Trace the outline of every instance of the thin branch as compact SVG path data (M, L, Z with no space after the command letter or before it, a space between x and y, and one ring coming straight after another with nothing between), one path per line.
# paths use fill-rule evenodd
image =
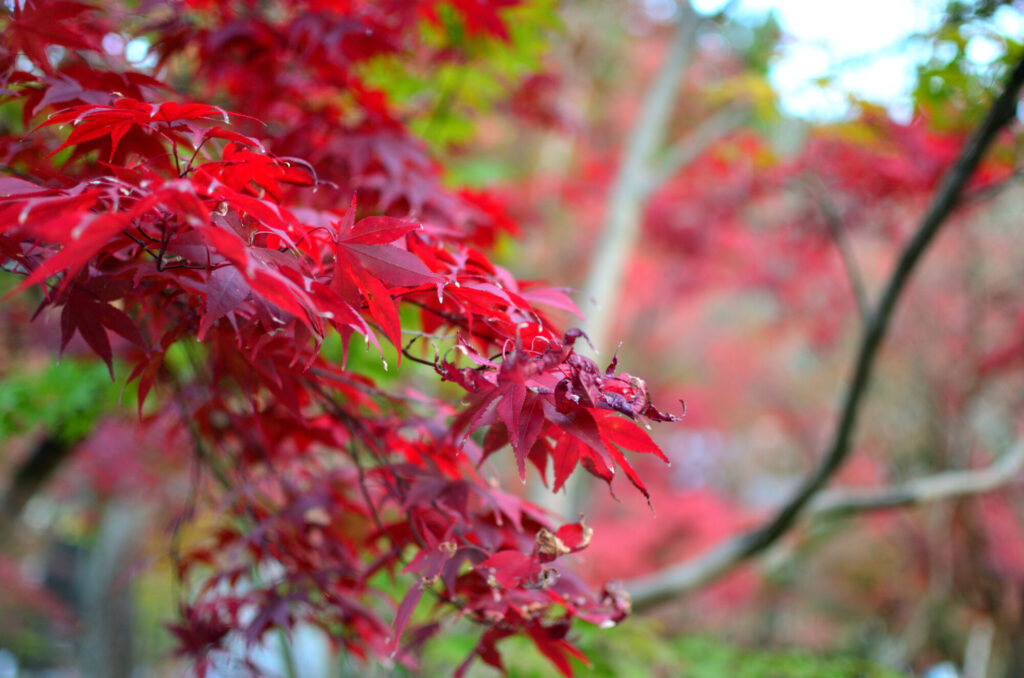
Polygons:
M356 379L347 377L345 373L341 373L323 368L314 366L309 369L310 374L332 380L341 382L363 392L372 397L381 399L381 402L394 408L398 406L394 401L421 402L418 398L395 393L391 393L364 383Z
M402 329L402 334L414 336L421 339L428 338L446 341L456 340L459 336L456 334L442 334L422 332L422 331L411 329Z
M193 444L193 450L200 461L212 472L214 477L223 490L231 490L233 485L227 471L223 468L212 452L207 447L195 422L190 416L181 398L180 392L176 391L176 399L182 424L189 434Z
M122 234L127 236L130 239L144 251L154 259L156 266L156 270L161 272L176 269L185 269L207 271L215 270L224 266L224 264L213 267L209 265L204 265L187 263L177 263L180 257L173 257L172 260L176 262L168 264L165 258L166 250L169 240L159 241L154 239L143 231L139 229L146 237L152 241L162 243L160 252L155 252L144 242L127 230L122 230Z
M744 552L744 543L741 537L727 540L715 546L696 557L670 566L646 576L637 578L626 583L625 588L631 599L633 612L641 612L649 608L695 590L719 578L748 557Z
M984 494L1012 482L1024 467L1024 439L1021 439L1000 458L989 466L979 469L945 472L878 489L839 489L820 493L808 508L808 514L816 518L837 516L868 511L896 508Z
M603 347L610 322L614 314L623 272L636 241L642 202L647 193L648 175L651 163L667 132L679 88L696 46L699 19L688 0L680 2L680 14L676 21L676 29L665 58L641 105L640 111L627 139L622 160L610 190L600 237L593 254L583 289L583 302L587 321L584 329L598 350Z
M730 106L713 114L675 143L650 170L647 174L643 189L645 198L658 189L675 174L695 160L712 145L740 127L750 118L751 112L747 106Z
M374 459L380 468L385 466L385 460L377 448L374 438L358 418L352 415L339 405L327 390L321 385L314 381L307 381L308 386L320 396L320 402L334 416L343 421L349 434L361 440L368 452ZM366 488L364 467L359 459L357 443L353 437L350 443L350 453L359 473L361 488L364 492L364 497L370 507L373 506ZM385 483L389 484L389 489L400 502L405 502L405 482L394 473L389 471L384 474Z
M963 190L997 133L1015 118L1019 92L1024 82L1024 58L1015 68L982 124L965 144L955 164L943 179L918 229L905 247L887 283L877 307L864 325L852 377L844 397L840 415L831 443L818 466L801 484L791 499L762 526L719 545L689 561L685 561L635 582L630 590L636 608L648 607L712 581L742 562L772 545L792 527L813 499L841 466L849 454L858 416L875 361L898 301L917 264L959 201Z
M172 567L177 576L172 579L172 587L174 591L174 597L182 597L181 578L184 573L182 554L182 542L184 525L195 516L198 503L200 486L202 479L202 470L200 458L198 454L192 457L191 463L188 495L181 511L172 519L172 531L169 551L169 555Z
M807 517L817 519L840 517L864 512L900 508L974 496L986 493L1011 483L1024 467L1024 439L1020 439L997 461L985 468L965 471L949 471L886 487L868 490L840 489L820 493L808 507ZM699 557L668 569L627 583L635 611L641 611L673 597L698 589L730 570L745 558L742 554L742 539L734 539L723 543Z
M831 198L825 186L815 178L809 176L802 182L808 193L817 203L833 241L841 257L851 290L854 296L858 311L862 321L866 322L870 309L870 304L865 285L842 218L837 207Z
M406 298L402 301L428 311L447 321L451 324L458 327L467 327L467 318L448 313L432 307L422 302L412 299Z
M193 170L193 164L198 154L205 144L209 141L211 137L204 135L204 137L196 147L191 155L183 172L182 176L186 175Z
M368 488L365 469L362 463L355 441L351 440L349 444L349 452L357 471L360 490L363 499L378 531L382 537L386 537L388 533L380 516L377 506L373 501Z
M857 417L869 382L872 369L896 306L911 275L925 252L956 205L964 186L973 174L996 134L1015 117L1018 94L1024 82L1024 58L1014 70L1003 92L993 105L981 126L966 144L952 169L944 178L919 228L905 248L878 304L863 332L852 380L848 389L832 443L820 466L801 486L788 504L765 526L747 536L744 551L750 556L773 542L790 527L806 505L839 468L848 455Z
M28 182L36 184L43 188L47 188L47 187L44 181L13 166L6 164L0 163L0 172L11 174Z
M202 465L209 469L223 490L231 490L234 485L231 480L226 469L222 467L220 461L206 445L195 419L187 404L187 400L181 382L174 373L165 370L174 395L174 403L178 412L180 422L189 434L196 457ZM187 353L194 372L198 373L198 368L191 353Z
M401 348L401 352L408 360L431 367L433 369L437 369L437 366L432 362L418 357L409 352L413 344L421 337L417 336L413 336L404 347Z

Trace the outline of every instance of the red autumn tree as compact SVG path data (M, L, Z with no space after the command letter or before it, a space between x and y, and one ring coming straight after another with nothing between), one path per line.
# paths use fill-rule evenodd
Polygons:
M558 83L525 54L542 2L368 2L144 2L139 5L11 2L4 16L0 257L21 291L4 309L6 325L60 351L95 355L138 402L136 421L104 421L74 454L96 492L112 494L136 483L159 496L162 469L181 477L191 461L209 481L192 487L219 520L187 529L203 537L180 540L180 506L175 506L170 552L186 591L173 634L201 672L297 624L316 624L351 654L414 661L418 647L453 619L466 618L482 628L474 656L500 668L499 640L523 634L564 674L570 671L572 619L613 625L630 607L621 590L589 591L565 565L593 536L587 524L553 525L546 513L498 485L502 466L561 490L577 465L611 484L616 467L647 496L624 452L665 457L638 422L673 419L652 406L645 382L577 354L584 335L551 321L575 309L563 291L518 279L488 259L493 245L517 229L494 194L455 189L449 144L467 138L452 112L455 88L541 126L571 126L557 105ZM854 431L876 358L911 272L954 211L1013 178L1008 125L1024 72L1007 58L998 79L1008 84L990 107L987 88L967 124L939 133L926 115L903 127L881 117L869 123L881 151L818 133L801 158L779 168L758 136L739 128L758 102L692 96L696 83L728 74L736 65L703 53L697 38L716 17L698 17L682 1L672 37L622 152L597 140L583 155L589 181L557 195L545 179L537 192L579 215L599 197L607 220L587 251L590 295L604 307L587 331L604 345L608 329L670 301L752 287L771 294L817 347L835 345L849 319L862 318L856 357L832 433L815 468L764 525L629 585L638 607L654 605L705 584L776 542L803 516L903 505L989 489L1007 480L1001 468L970 470L849 496L819 492L854 451ZM847 260L850 288L824 284L836 276L845 236L878 235L896 262L890 275L866 286ZM16 470L0 516L6 521L71 449L65 441L44 438ZM749 346L718 339L712 359L732 371L697 398L704 412L727 409L751 377ZM648 572L693 549L664 550L664 534L638 540L636 515L608 542ZM987 357L980 373L1016 364L1020 342L1013 338ZM835 414L819 402L808 411L779 410L797 427ZM685 317L660 335L685 346L691 330ZM793 186L807 199L779 208L771 203ZM992 164L980 163L990 143L1002 146ZM659 148L678 128L691 129L677 144ZM623 287L631 290L628 309L613 303ZM35 301L37 321L30 325L21 308ZM689 529L686 511L665 513ZM630 116L636 101L619 96ZM913 214L916 230L896 218Z
M544 512L487 480L480 466L507 447L522 479L531 464L555 491L578 466L610 483L617 467L646 495L625 453L661 454L641 423L676 419L652 405L643 379L597 364L574 351L583 334L554 326L545 309L573 307L562 291L517 279L486 256L498 232L514 227L491 197L446 188L441 168L408 128L419 113L374 86L370 64L429 69L470 61L478 44L511 44L510 14L521 2L351 1L81 3L17 1L3 17L2 104L11 115L0 141L0 267L23 278L18 291L39 290L38 315L59 315L60 350L80 338L116 378L137 384L139 428L157 428L167 442L185 445L220 484L218 525L177 560L178 577L196 586L171 629L201 674L215 664L234 637L251 644L301 621L319 626L355 656L393 657L408 663L445 616L462 616L481 624L480 642L459 673L476 657L499 668L498 640L523 634L565 675L578 652L565 637L574 619L610 626L629 613L629 600L616 590L590 591L558 559L588 546L592 531L583 523L552 525ZM392 392L346 360L364 346L379 353L386 368L428 370L461 392ZM381 590L381 573L397 578L407 592L394 601ZM432 350L416 347L417 338L445 336ZM409 624L415 608L429 609L425 622ZM340 348L329 357L325 340Z

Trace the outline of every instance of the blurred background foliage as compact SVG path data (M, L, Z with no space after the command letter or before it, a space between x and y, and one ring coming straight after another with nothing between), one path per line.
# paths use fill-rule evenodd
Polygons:
M677 676L696 678L899 678L905 675L873 664L863 658L819 655L792 649L747 648L727 643L713 637L671 634L661 624L636 618L609 632L591 627L581 631L578 644L591 662L590 667L575 661L578 674L600 678L667 678ZM502 646L509 678L542 678L551 675L551 668L521 639L510 639ZM464 657L472 646L473 636L449 635L429 650L422 672L425 676L434 671L443 674ZM484 668L470 671L467 676L496 676L492 669Z

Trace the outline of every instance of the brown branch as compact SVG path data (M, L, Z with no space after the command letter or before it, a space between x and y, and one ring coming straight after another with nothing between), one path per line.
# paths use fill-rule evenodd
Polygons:
M430 312L447 321L454 326L465 328L467 325L467 318L462 316L451 314L432 307L415 299L403 298L403 301L410 304Z
M1002 92L993 104L981 125L965 144L956 162L943 179L919 227L905 247L875 309L864 324L851 380L845 393L839 418L831 442L818 466L800 485L791 499L762 526L723 543L696 557L634 582L629 588L636 610L652 606L714 580L743 561L761 552L774 543L792 527L816 495L842 465L849 454L859 412L868 387L873 366L897 304L910 277L924 253L959 201L962 191L997 134L1015 118L1019 92L1024 82L1024 58L1013 70Z
M410 353L410 349L419 337L414 336L401 350L402 354L409 360L429 367L436 370L437 366L432 362L418 357Z

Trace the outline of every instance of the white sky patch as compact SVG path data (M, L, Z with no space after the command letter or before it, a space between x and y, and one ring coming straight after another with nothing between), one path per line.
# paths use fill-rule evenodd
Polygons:
M146 67L150 67L156 63L156 56L150 53L150 46L148 41L143 38L135 38L127 43L125 47L125 57L131 63L137 66Z
M847 94L883 105L898 119L908 119L912 111L910 95L915 81L916 66L929 56L922 45L908 40L911 35L933 29L941 19L945 0L860 0L856 2L813 0L740 0L732 11L735 16L759 17L774 9L785 37L769 76L780 97L783 109L793 115L818 119L836 119L849 111ZM714 12L726 4L721 0L693 0L695 8L702 13ZM994 45L978 45L978 53L991 52ZM823 88L819 83L830 76L832 82Z

